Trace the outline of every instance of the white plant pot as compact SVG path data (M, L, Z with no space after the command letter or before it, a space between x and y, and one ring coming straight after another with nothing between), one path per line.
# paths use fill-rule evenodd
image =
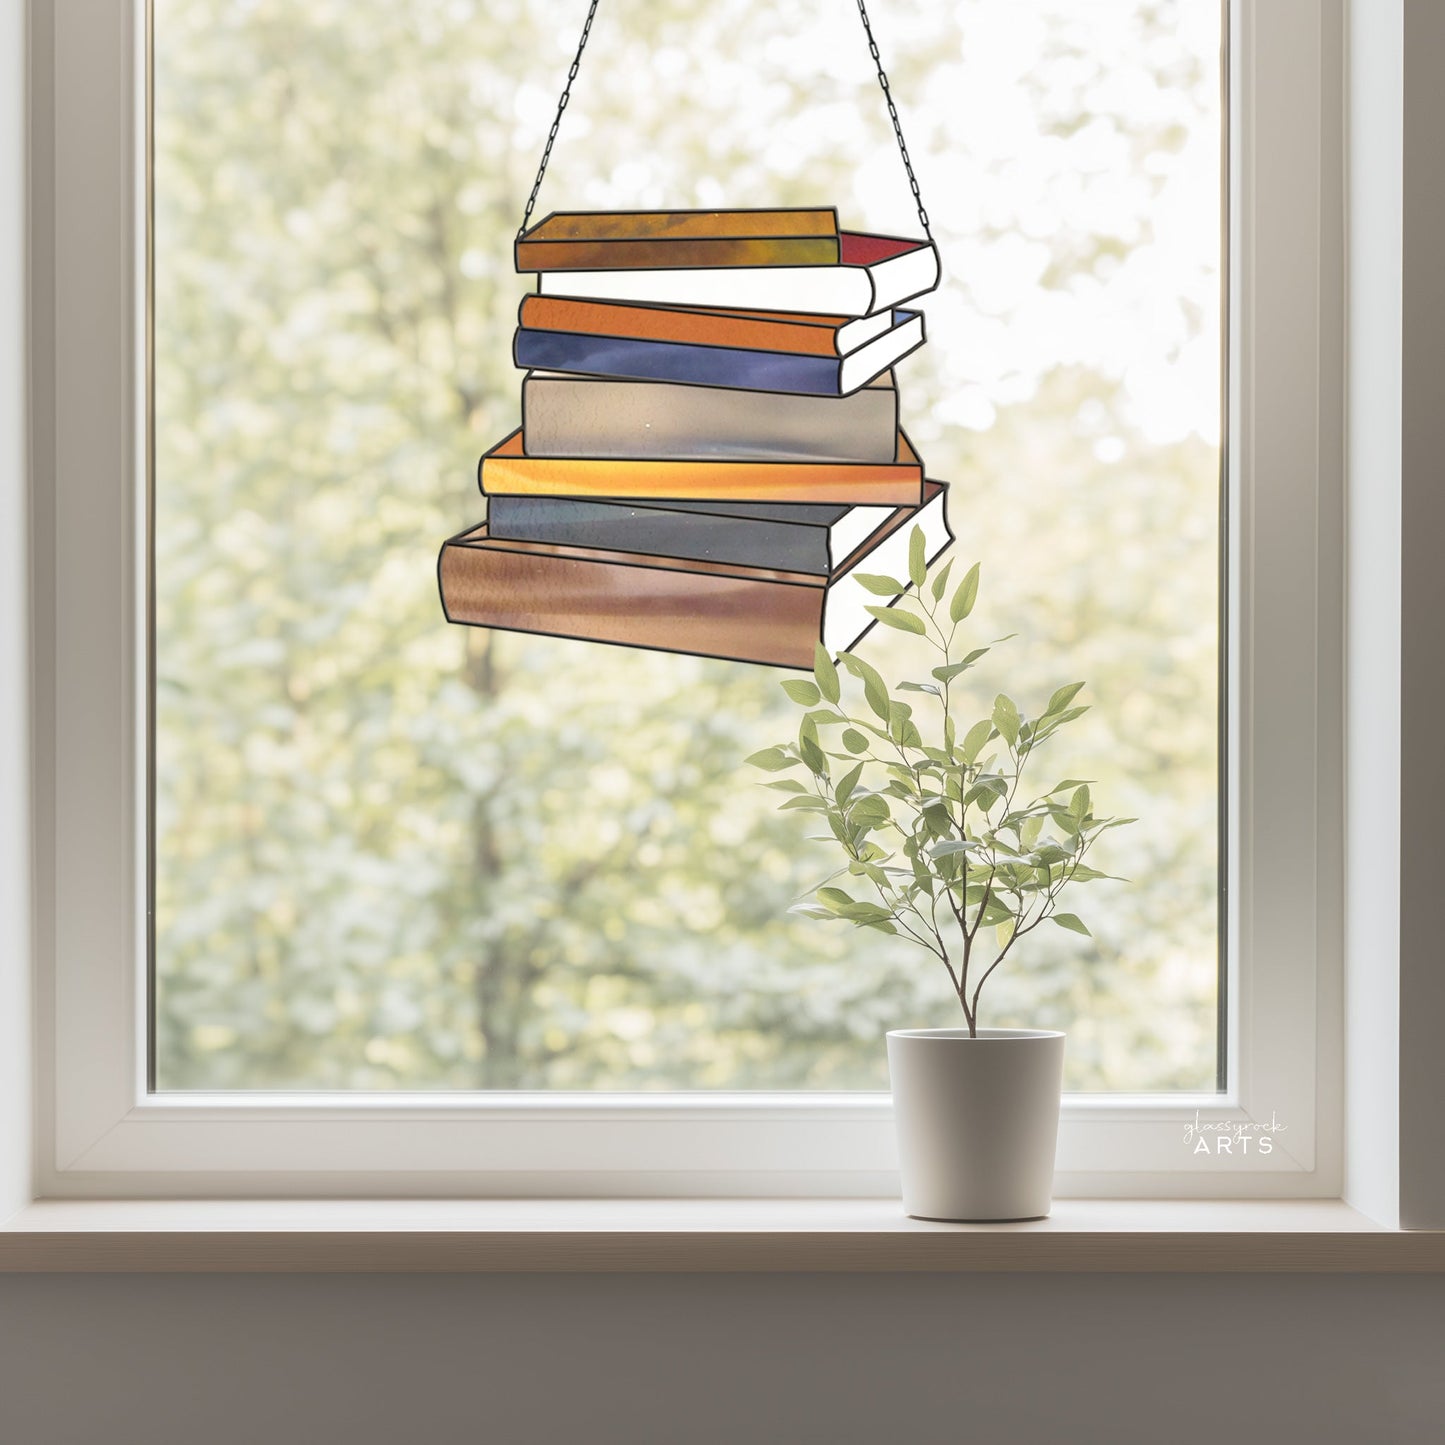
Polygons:
M965 1029L893 1030L886 1036L905 1212L920 1218L975 1221L1039 1218L1049 1214L1059 1121L1065 1036L1058 1032L985 1028L972 1038Z

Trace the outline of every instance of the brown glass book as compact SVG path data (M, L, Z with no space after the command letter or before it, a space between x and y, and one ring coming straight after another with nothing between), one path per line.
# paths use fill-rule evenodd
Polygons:
M515 243L515 268L521 272L838 265L840 257L837 217L832 207L786 210L553 213L527 231Z
M907 578L911 524L923 527L928 558L933 559L953 540L946 521L946 486L929 481L923 506L899 508L829 576L558 545L493 539L484 525L449 540L442 549L438 564L440 594L446 618L455 623L796 668L811 668L818 641L832 653L853 647L875 620L866 608L885 602L856 579L856 571Z
M786 458L677 461L654 458L538 457L525 454L520 428L480 458L479 483L484 494L562 497L602 497L637 500L800 502L916 506L923 500L923 465L900 429L895 460L887 463L798 461Z

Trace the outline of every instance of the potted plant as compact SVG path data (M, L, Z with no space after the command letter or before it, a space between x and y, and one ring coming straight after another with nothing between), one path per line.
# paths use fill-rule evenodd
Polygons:
M991 649L963 646L958 635L977 598L980 568L976 563L949 594L950 562L928 582L923 533L912 530L908 580L855 573L868 592L899 601L868 608L882 625L927 640L940 656L927 678L888 685L876 669L851 652L833 659L819 646L812 680L787 679L782 688L804 710L796 741L755 753L747 761L772 774L801 769L806 778L779 778L767 786L788 795L780 807L818 817L846 860L795 912L908 938L942 964L961 1009L964 1028L892 1030L887 1045L906 1212L920 1217L975 1220L1041 1217L1049 1212L1061 1089L1064 1035L1056 1031L980 1028L981 992L997 968L1043 923L1087 936L1089 930L1076 914L1057 908L1065 888L1106 877L1085 861L1101 834L1132 819L1098 817L1088 780L1068 778L1031 797L1022 785L1025 767L1046 742L1088 709L1075 701L1084 684L1060 686L1037 715L1027 716L1007 694L996 695L990 715L966 725L958 717L954 687Z

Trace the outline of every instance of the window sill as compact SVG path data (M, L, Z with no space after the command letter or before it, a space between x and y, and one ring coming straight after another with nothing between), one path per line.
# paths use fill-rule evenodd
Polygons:
M0 1226L0 1272L1093 1272L1445 1272L1445 1232L1400 1232L1382 1228L1340 1201L1059 1201L1049 1220L969 1225L909 1220L895 1200L871 1200L215 1201L41 1201Z

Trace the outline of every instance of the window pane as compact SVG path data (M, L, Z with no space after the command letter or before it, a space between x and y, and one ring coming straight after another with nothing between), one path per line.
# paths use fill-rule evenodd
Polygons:
M882 1089L885 1029L960 1022L939 965L884 936L787 916L787 907L836 865L741 759L789 735L797 716L770 668L448 626L439 610L434 562L441 540L483 520L474 460L518 423L511 336L526 281L511 269L511 245L583 10L520 0L157 0L155 17L156 1053L160 1089ZM984 993L984 1024L1064 1027L1069 1035L1067 1086L1087 1090L1213 1088L1216 1070L1221 132L1218 7L1198 0L964 0L950 7L889 5L875 19L944 261L945 283L926 303L929 344L897 368L903 421L932 475L949 480L959 563L983 561L979 642L1016 633L981 666L967 705L981 717L1001 689L1038 707L1057 684L1087 678L1093 709L1047 760L1139 824L1111 835L1100 865L1133 881L1094 885L1078 903L1095 935L1035 934ZM835 205L847 226L912 232L912 205L854 13L801 0L620 0L601 9L538 209ZM874 631L860 650L897 680L912 662L904 640Z

